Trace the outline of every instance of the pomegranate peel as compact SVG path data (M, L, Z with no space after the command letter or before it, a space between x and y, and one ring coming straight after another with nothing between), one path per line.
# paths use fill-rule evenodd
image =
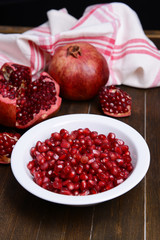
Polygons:
M3 164L8 164L10 163L10 159L12 151L14 147L14 146L20 137L20 134L18 133L11 133L3 132L5 133L0 133L0 163Z
M0 124L11 127L23 128L27 128L43 120L56 114L59 109L61 105L61 99L59 96L60 88L58 83L47 73L43 72L38 76L36 80L32 81L31 70L29 67L17 64L11 63L5 63L0 70Z
M109 86L103 86L99 93L99 97L100 103L102 110L104 113L106 115L114 117L126 117L131 115L131 108L132 100L128 93L119 88L118 88L113 85Z

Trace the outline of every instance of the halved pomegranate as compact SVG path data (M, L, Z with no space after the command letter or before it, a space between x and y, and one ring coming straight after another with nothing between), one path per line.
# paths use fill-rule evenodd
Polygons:
M32 81L31 70L29 67L13 63L5 63L0 70L0 124L11 127L26 128L31 126L55 114L59 110L61 103L61 99L59 96L60 89L58 84L50 75L45 72L41 73L36 80Z
M132 100L128 93L119 88L116 87L112 85L113 86L104 86L101 90L99 94L100 103L103 111L105 115L107 115L115 117L123 117L130 116L131 114L131 108Z
M3 132L5 133L0 133L0 163L5 164L11 163L10 162L11 153L12 151L14 146L20 137L20 134L18 133L13 133Z

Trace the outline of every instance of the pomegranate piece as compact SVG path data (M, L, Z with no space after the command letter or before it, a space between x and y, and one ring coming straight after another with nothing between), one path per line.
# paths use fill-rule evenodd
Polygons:
M5 63L0 70L0 124L11 127L26 128L31 126L55 114L59 110L61 103L61 99L59 96L59 85L45 72L41 73L39 77L36 80L32 81L31 70L29 67L17 64L11 63Z
M81 128L70 133L65 129L61 129L60 132L53 132L50 137L43 142L39 141L31 148L30 152L32 159L27 165L28 168L33 177L34 182L45 189L56 193L77 196L77 195L81 196L103 192L108 190L124 182L128 177L133 168L129 148L121 139L118 139L114 133L109 133L107 136L103 134L98 134L98 132L89 130L88 128L82 129Z
M16 143L20 137L20 134L16 133L14 133L2 132L4 133L0 133L0 163L5 164L6 164L10 163L10 159L13 148Z
M99 94L99 98L101 107L105 115L116 117L123 117L130 116L131 114L131 108L132 100L128 93L112 85L112 86L103 86Z

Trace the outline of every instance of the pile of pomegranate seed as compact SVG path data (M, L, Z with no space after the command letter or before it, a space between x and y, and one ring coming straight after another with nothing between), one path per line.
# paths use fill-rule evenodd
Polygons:
M94 194L106 191L122 183L129 175L133 168L131 161L132 161L130 154L129 147L125 144L123 140L116 138L115 133L109 133L108 136L102 134L98 134L98 132L89 130L88 128L75 130L70 133L65 129L61 129L59 132L55 132L51 134L50 138L46 139L44 142L38 141L34 147L32 147L30 152L32 159L27 165L28 168L33 176L33 180L40 186L48 190L56 193L76 196L79 195L83 196L85 195Z

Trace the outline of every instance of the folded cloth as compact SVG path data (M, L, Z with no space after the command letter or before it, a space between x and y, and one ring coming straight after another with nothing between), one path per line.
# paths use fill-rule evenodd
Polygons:
M47 22L22 34L0 34L0 67L4 62L9 61L26 65L31 67L33 75L45 69L54 53L56 48L65 44L73 42L82 41L87 42L95 46L105 57L108 63L110 71L110 76L107 85L118 85L122 84L135 87L143 88L147 88L160 86L160 52L152 42L145 35L137 14L129 7L125 4L121 3L112 3L108 4L99 4L90 6L86 8L81 18L77 20L74 16L69 15L66 9L56 10L51 10L47 12L48 20Z

